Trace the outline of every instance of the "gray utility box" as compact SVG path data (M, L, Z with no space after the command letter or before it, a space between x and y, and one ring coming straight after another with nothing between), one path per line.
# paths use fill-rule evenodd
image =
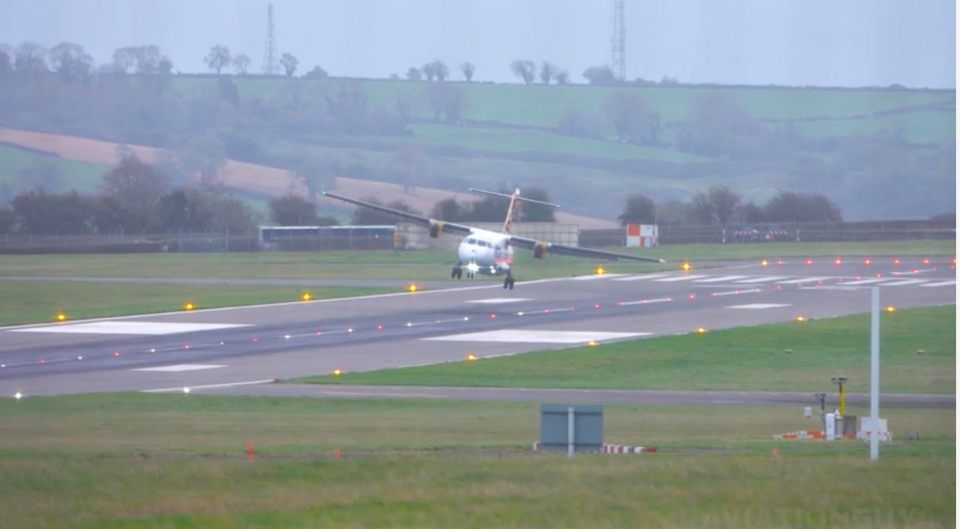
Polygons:
M600 452L603 444L603 405L576 405L542 404L540 419L540 450L549 451L568 451L570 444L571 425L573 432L573 450L581 452ZM572 426L570 419L571 409L573 417Z

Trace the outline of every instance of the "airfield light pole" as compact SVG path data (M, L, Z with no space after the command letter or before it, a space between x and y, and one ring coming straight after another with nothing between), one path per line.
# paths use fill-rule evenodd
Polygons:
M879 459L879 351L879 320L880 312L879 287L871 287L871 343L870 398L871 419L870 424L870 461Z

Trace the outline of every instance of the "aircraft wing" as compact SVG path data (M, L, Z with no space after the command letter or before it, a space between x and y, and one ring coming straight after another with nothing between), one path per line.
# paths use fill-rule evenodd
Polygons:
M595 249L560 244L540 241L516 236L510 236L510 242L514 245L534 250L535 256L540 252L560 255L564 255L611 260L620 260L620 259L651 262L664 263L663 259L622 254Z
M332 198L392 215L413 223L428 226L433 237L445 232L459 233L465 235L473 232L473 228L466 225L442 221L373 203L359 200L327 192L322 192L322 195Z

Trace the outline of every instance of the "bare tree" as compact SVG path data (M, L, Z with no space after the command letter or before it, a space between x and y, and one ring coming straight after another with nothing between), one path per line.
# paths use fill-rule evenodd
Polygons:
M549 85L559 71L559 68L555 65L544 60L541 65L540 74L540 78L544 85Z
M467 82L471 82L475 71L475 65L470 62L464 62L459 66Z
M719 185L710 188L706 193L700 192L694 195L692 203L692 211L700 222L713 222L725 226L732 220L741 200L740 196L725 186Z
M234 56L232 60L232 65L238 75L246 75L248 71L251 61L250 57L247 55L242 53Z
M69 80L78 79L82 79L88 76L91 70L93 61L92 57L78 44L64 42L54 46L49 53L49 61L52 68L55 71L63 78Z
M421 67L421 71L428 82L432 82L437 75L435 62L431 62L426 64Z
M512 72L523 80L525 84L530 84L536 79L536 65L533 61L525 60L518 60L513 61L510 66Z
M293 76L299 64L299 60L296 57L289 53L283 53L280 59L280 63L284 70L286 76L291 77Z
M25 42L16 47L14 54L14 60L15 70L21 74L28 74L32 75L47 72L48 68L46 62L47 50L39 44L30 42Z
M445 63L437 59L434 63L434 69L437 80L441 82L445 81L449 74L449 69Z
M583 77L586 78L591 85L611 85L616 83L616 78L610 66L605 65L603 66L594 66L586 69L583 73Z
M228 47L221 45L213 45L204 60L207 65L210 69L215 71L217 75L221 74L223 68L230 64L231 59L231 55Z
M657 143L661 125L661 119L659 113L653 111L641 97L635 93L624 91L618 91L610 96L605 103L607 113L621 141L650 144Z
M155 45L148 45L133 47L133 52L136 64L135 71L140 74L155 74L159 72L159 64L163 58L160 51L159 47Z

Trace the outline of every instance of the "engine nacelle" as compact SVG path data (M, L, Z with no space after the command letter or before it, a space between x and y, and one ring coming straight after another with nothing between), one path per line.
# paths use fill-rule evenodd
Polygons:
M436 221L431 221L429 227L429 233L430 237L435 238L439 237L443 233L444 223Z
M550 243L542 242L537 242L533 248L533 254L535 258L540 259L544 258L547 252L548 247Z

